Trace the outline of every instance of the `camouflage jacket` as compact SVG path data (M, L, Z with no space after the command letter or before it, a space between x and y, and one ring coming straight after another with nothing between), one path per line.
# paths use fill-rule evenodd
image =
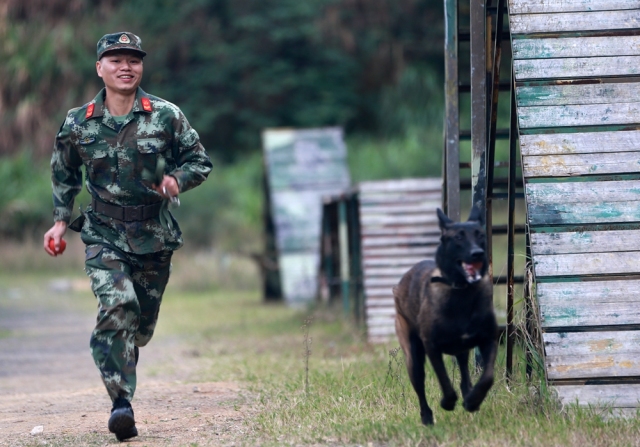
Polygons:
M172 175L177 181L180 192L188 191L203 182L211 172L212 164L195 131L177 106L147 93L138 87L133 109L122 124L118 124L104 104L105 92L104 88L89 104L70 110L56 138L51 162L54 212L54 221L70 222L74 201L82 186L81 165L85 167L87 188L94 197L107 203L122 206L148 205L159 202L163 197L150 187L152 182L143 172L154 172L159 159L165 159L165 174ZM183 243L178 224L163 205L165 225L161 224L161 216L143 221L125 222L102 215L89 207L84 211L85 219L80 237L86 244L107 243L127 252L142 254L178 249Z

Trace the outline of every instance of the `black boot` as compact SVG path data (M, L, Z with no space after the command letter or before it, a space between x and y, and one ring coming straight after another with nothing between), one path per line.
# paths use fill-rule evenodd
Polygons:
M137 366L139 358L139 348L136 346L134 346L135 364Z
M121 441L137 436L138 432L135 426L134 414L130 403L126 399L118 397L114 402L108 424L109 431L115 434L116 438Z

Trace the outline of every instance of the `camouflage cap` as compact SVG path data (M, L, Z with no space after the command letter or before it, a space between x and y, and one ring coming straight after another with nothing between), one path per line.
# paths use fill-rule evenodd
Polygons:
M138 52L143 58L147 53L141 49L141 39L135 34L128 32L117 32L119 33L106 34L97 42L97 59L99 60L107 51L121 50L130 50Z

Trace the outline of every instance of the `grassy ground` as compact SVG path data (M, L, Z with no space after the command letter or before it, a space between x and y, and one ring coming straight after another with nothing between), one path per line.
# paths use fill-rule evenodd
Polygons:
M416 397L405 372L403 355L395 341L382 345L369 345L363 341L362 330L341 317L340 310L326 306L304 309L293 309L280 305L265 305L261 300L255 267L249 260L221 258L212 253L197 255L177 252L172 280L163 305L156 337L179 337L187 341L195 354L210 360L194 381L234 381L242 384L253 398L244 436L235 443L245 445L496 446L640 446L640 422L636 419L609 418L606 410L563 408L548 394L542 393L538 381L528 383L521 372L521 356L517 356L519 370L511 384L503 380L504 352L502 348L498 360L496 383L478 413L469 414L458 405L452 413L439 408L440 393L431 369L427 368L427 395L436 419L435 427L423 427L420 423ZM57 274L53 268L42 274L26 276L18 271L0 273L0 287L7 289L25 279L30 282L47 280L62 275L82 279L74 244L70 243L69 256ZM455 382L460 381L457 369L449 362L449 370Z

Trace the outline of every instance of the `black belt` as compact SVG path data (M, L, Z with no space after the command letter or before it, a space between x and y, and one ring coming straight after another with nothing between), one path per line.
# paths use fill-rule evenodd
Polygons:
M162 201L148 205L126 206L113 205L99 200L92 196L92 202L91 204L94 211L115 219L126 222L137 221L142 221L157 217L159 216L162 204Z

